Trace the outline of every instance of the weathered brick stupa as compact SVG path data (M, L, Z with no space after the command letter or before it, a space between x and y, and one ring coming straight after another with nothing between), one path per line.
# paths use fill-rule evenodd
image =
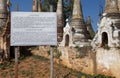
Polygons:
M106 3L105 10L102 16L101 17L101 18L98 24L98 31L91 44L92 44L93 47L107 47L105 46L110 47L120 47L120 13L118 8L118 4L117 0L106 0Z
M72 20L70 25L72 26L72 30L73 34L72 36L73 44L75 44L77 46L84 46L89 45L88 39L89 40L91 38L89 32L87 30L84 20L82 10L81 0L74 0L73 11L72 16Z
M56 13L57 11L57 33L58 37L56 38L58 38L58 42L61 42L63 37L63 33L64 21L63 15L62 4L62 0L58 0L57 9Z

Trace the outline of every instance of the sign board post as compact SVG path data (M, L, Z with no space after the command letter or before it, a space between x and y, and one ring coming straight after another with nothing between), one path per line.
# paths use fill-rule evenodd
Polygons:
M51 46L50 49L50 78L53 78L53 48L55 47Z
M42 46L46 45L50 46L56 46L57 44L57 17L56 13L52 12L12 12L11 15L11 36L10 43L11 41L11 46ZM16 69L15 73L16 72L15 78L18 78L18 55L17 57L18 48L15 48L15 57ZM52 47L51 48L51 69L50 78L53 78L53 58Z
M50 46L50 78L53 78L53 46ZM53 12L53 7L54 6L50 5L50 12Z
M15 78L18 78L18 51L19 51L17 46L16 48L15 46Z

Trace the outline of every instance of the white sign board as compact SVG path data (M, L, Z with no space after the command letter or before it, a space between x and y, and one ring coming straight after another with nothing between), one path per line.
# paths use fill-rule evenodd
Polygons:
M42 45L57 45L57 20L56 13L50 12L12 12L11 15L11 46L32 46L36 45L34 46L39 45L37 46Z

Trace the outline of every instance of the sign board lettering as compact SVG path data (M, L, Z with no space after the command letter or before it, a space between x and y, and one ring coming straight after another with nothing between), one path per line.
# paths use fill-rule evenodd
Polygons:
M56 13L52 12L12 12L11 15L11 46L35 46L39 45L37 46L42 45L57 45L57 20Z

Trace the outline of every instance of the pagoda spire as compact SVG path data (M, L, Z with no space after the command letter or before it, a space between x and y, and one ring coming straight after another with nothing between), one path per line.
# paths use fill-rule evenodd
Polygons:
M0 15L2 13L6 13L7 11L7 0L0 0Z
M57 30L58 38L58 42L61 42L63 37L63 33L64 21L62 7L62 0L58 0L57 8L56 13L57 11Z
M5 25L7 18L8 13L7 6L7 0L0 0L0 27L3 27Z
M116 2L119 0L106 0L105 9L104 13L119 13L118 3Z
M20 5L16 4L16 11L19 11L19 6Z
M41 12L41 2L38 2L38 12Z
M38 12L38 1L37 0L33 0L33 4L32 9L33 12Z
M62 17L62 0L58 0L57 9L57 15L61 15Z
M72 38L74 44L78 46L80 45L84 45L84 46L87 44L84 44L86 40L87 42L89 38L90 39L91 38L89 32L88 33L87 29L83 16L82 9L81 0L74 0L73 11L72 15L72 19L71 23L73 35L72 36L73 40Z
M78 19L76 18L80 19L83 19L82 9L81 0L74 0L74 4L73 8L72 19Z
M93 38L95 33L92 27L91 20L90 16L89 15L86 22L87 30L89 31L91 38Z
M120 11L120 0L118 0L118 1L119 13Z

